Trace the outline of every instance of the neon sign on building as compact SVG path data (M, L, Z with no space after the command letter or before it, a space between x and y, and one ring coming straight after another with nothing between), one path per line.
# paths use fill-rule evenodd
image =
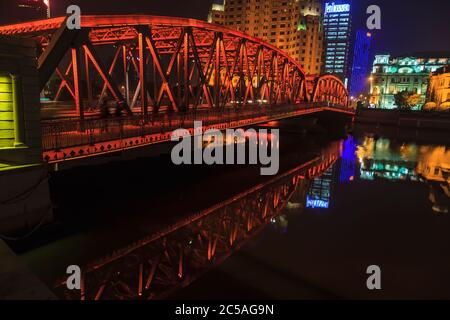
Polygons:
M308 195L307 200L306 207L309 208L315 209L317 208L324 209L328 209L329 207L329 202L327 201L322 200L318 199L311 199Z
M325 6L325 13L339 13L350 12L351 8L350 4L336 4L333 2L331 3L326 3Z

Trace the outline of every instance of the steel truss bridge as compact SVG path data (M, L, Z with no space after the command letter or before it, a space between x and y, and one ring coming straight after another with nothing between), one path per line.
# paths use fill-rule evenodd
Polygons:
M300 165L264 183L258 185L195 215L189 217L156 233L81 267L82 273L81 290L68 290L65 277L56 281L55 292L62 298L72 300L162 299L193 282L209 270L221 264L278 217L295 194L304 200L311 180L320 176L333 165L340 156L341 143L334 143L318 157Z
M117 15L113 16L81 16L81 30L68 30L64 17L0 27L0 34L32 38L37 40L39 47L38 69L40 90L48 90L49 81L56 78L60 81L58 87L49 99L59 101L65 92L71 99L75 112L65 119L47 119L42 121L43 157L46 162L56 162L128 149L169 140L171 131L182 126L187 129L191 127L194 120L204 120L204 130L212 128L223 129L250 125L268 121L324 111L330 111L353 115L353 111L348 108L349 95L342 81L333 75L306 75L301 66L284 52L269 44L240 32L197 20L169 17L137 15ZM127 115L113 118L100 118L98 112L91 111L99 106L106 95L117 102Z

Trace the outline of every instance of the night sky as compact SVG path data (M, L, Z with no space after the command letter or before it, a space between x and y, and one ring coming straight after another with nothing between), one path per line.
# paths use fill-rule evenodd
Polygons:
M394 55L422 51L450 51L450 0L353 0L354 8L353 16L355 28L365 27L367 16L365 12L368 5L373 4L379 5L382 10L382 30L374 33L373 53L390 53ZM66 7L71 4L76 4L80 6L83 14L118 14L135 13L176 16L200 19L205 20L211 3L215 0L89 0L52 0L53 15L63 15ZM0 14L0 23L7 21L8 11L3 8ZM1 0L3 7L5 2L11 2L15 0Z

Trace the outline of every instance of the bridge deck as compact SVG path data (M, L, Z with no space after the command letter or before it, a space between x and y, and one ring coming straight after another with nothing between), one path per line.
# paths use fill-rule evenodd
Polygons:
M102 119L96 118L65 120L55 120L43 121L42 125L43 139L43 157L46 162L52 163L104 154L170 141L172 132L179 128L187 129L192 135L194 131L194 121L202 121L203 132L209 129L223 130L259 124L270 121L294 117L326 111L341 113L353 116L354 112L348 109L335 106L325 106L318 104L305 104L290 106L262 107L255 109L235 109L227 108L220 110L200 110L196 112L148 115L145 119L139 116L122 117Z

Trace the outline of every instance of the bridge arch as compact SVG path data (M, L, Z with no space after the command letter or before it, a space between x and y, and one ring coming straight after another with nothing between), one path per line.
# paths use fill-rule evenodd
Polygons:
M193 109L203 105L216 108L234 104L239 106L258 105L297 104L308 100L306 93L305 73L297 62L281 50L261 40L231 29L192 19L139 15L116 15L112 16L82 16L81 30L67 30L64 17L0 27L0 34L31 37L39 41L42 52L39 58L40 89L45 87L52 76L60 79L60 85L51 98L58 100L63 92L74 100L80 115L84 112L83 103L93 106L108 92L116 101L127 101L131 107L140 106L142 112L147 113L149 109L157 112L164 104L175 111ZM108 59L104 59L106 48L115 53ZM93 82L96 76L103 84L97 89Z
M344 106L348 106L349 98L349 94L347 89L345 85L341 79L333 75L329 74L325 74L316 78L314 83L314 87L312 93L311 102L318 102L334 104Z

